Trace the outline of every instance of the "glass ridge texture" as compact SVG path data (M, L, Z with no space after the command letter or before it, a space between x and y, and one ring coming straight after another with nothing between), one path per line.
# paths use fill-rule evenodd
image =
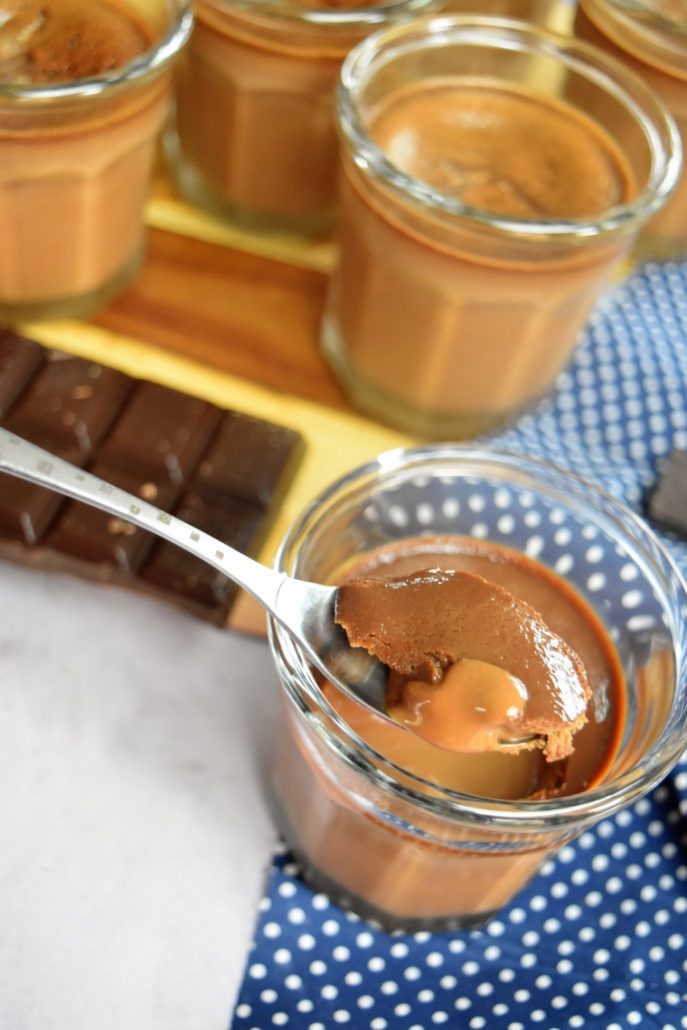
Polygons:
M616 812L645 794L674 764L687 743L687 594L685 585L660 542L642 520L596 488L546 463L506 454L470 451L455 444L391 452L338 483L320 497L286 536L276 563L286 572L306 578L336 578L338 570L384 543L429 535L460 535L493 541L520 550L560 573L591 603L615 643L627 682L628 710L618 751L601 783L586 792L555 799L522 801L491 800L446 789L412 774L374 750L347 725L325 699L306 662L284 632L271 622L270 640L284 694L284 715L274 771L275 816L309 882L346 906L390 929L416 930L480 925L513 897L553 852L604 816ZM589 585L598 567L584 559L592 540L606 549L606 588L594 592ZM632 567L633 607L627 607L627 568Z

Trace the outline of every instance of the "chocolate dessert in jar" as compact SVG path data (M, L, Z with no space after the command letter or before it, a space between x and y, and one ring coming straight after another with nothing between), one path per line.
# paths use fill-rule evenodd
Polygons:
M275 817L307 880L345 906L392 929L440 928L479 925L511 900L555 850L602 818L637 800L665 775L687 744L687 588L658 539L642 520L594 487L541 461L450 445L391 452L342 479L317 498L285 538L277 560L283 571L309 579L356 585L362 576L393 584L430 569L443 577L454 571L476 577L530 607L580 658L591 690L583 724L573 731L572 747L563 758L535 747L514 748L506 733L496 746L481 734L457 747L437 744L397 722L380 717L319 680L287 634L271 623L270 639L282 687L283 721L276 754L273 785ZM436 620L419 610L415 628L421 633ZM481 683L488 695L494 680ZM472 726L483 707L472 710Z
M687 151L687 5L675 0L580 0L573 29L577 36L599 47L641 76L663 102L679 129L683 152ZM683 172L674 194L661 211L645 225L638 238L635 250L635 258L673 258L687 255L687 177Z
M157 138L169 107L171 92L170 65L189 37L192 21L190 0L0 0L0 323L51 317L82 317L108 301L137 273L144 246L143 208L148 191Z
M643 223L665 203L680 174L680 149L675 126L654 94L631 72L590 46L513 20L459 16L418 20L371 36L350 53L342 70L338 107L342 154L338 263L331 281L322 330L323 351L353 401L364 412L418 436L458 438L490 430L545 395L566 362L601 290L609 283Z
M341 0L198 0L195 7L196 24L177 77L176 123L165 136L171 169L183 193L191 200L230 221L254 230L280 230L316 236L331 228L335 211L338 144L334 116L334 96L342 61L353 46L373 30L434 6L436 0L391 0L365 3Z

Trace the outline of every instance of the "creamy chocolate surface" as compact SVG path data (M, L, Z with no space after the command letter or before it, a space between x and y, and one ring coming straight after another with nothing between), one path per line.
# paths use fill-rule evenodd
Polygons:
M549 628L537 611L501 586L471 572L432 568L397 577L356 579L339 587L336 616L354 646L364 647L397 673L401 679L390 679L389 711L398 721L438 746L468 752L494 749L512 738L531 738L526 746L540 746L550 762L571 754L574 734L584 723L591 693L584 667L575 652Z
M464 203L497 214L525 218L573 218L598 213L627 199L631 191L628 168L607 137L592 119L584 116L570 106L503 83L457 77L428 80L393 93L371 115L369 133L391 162L407 174Z
M622 667L607 632L593 610L563 578L532 558L491 542L454 535L409 538L377 548L340 571L336 579L345 585L364 578L389 579L404 577L432 568L474 573L508 591L540 613L547 626L571 648L583 664L592 694L587 710L587 721L575 734L573 752L567 758L550 763L540 749L506 749L467 753L445 749L389 720L377 716L328 686L324 688L330 703L361 737L388 759L426 781L476 796L515 799L541 799L581 793L602 780L612 763L622 731L626 701Z
M151 33L136 12L117 0L0 0L0 82L20 84L42 84L59 83L96 76L121 66L148 49L153 42Z

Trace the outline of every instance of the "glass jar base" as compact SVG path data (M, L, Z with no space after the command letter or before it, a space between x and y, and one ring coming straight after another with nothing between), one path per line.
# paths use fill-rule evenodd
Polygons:
M277 800L272 798L272 811L274 822L293 855L303 879L310 887L325 894L336 904L345 911L353 913L362 919L390 933L413 933L423 931L434 932L481 928L497 914L496 910L476 914L421 917L398 916L378 908L345 888L314 865L300 847L287 818Z
M7 302L0 298L0 325L10 325L23 322L87 318L114 300L137 275L143 262L144 250L140 247L133 257L123 269L105 283L92 290L78 294L47 299Z
M318 238L330 234L334 224L334 211L288 215L255 209L233 203L216 193L206 182L201 173L184 159L175 133L169 131L164 138L164 147L172 180L183 197L198 207L240 230L261 234L283 234L309 238Z
M415 408L404 399L387 392L361 377L349 360L342 333L335 319L330 315L325 315L322 323L321 344L322 353L354 406L362 412L401 431L430 440L455 440L468 439L502 428L511 420L522 413L523 409L507 414L496 413L431 411Z

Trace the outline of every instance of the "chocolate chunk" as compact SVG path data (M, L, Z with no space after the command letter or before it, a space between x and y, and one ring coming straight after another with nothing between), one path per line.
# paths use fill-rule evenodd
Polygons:
M204 455L194 480L194 487L205 496L220 498L228 493L247 502L262 506L268 504L278 486L286 465L293 454L298 440L298 434L286 428L267 423L247 415L231 411L225 418L212 444Z
M172 482L180 484L188 477L208 443L220 420L220 410L207 402L149 382L140 382L116 425L110 433L101 450L102 457L113 467L132 470L154 478L166 473Z
M61 352L50 352L45 362L5 421L6 428L38 445L64 456L67 451L77 451L86 459L99 443L122 405L131 387L131 382L123 373Z
M0 331L0 425L166 511L170 512L241 551L256 554L297 464L303 442L292 431L212 404L79 358L48 350L10 331ZM0 555L15 561L123 585L172 601L215 623L224 625L238 590L229 579L185 551L108 514L21 479L0 473Z
M44 359L43 350L38 344L24 340L11 330L0 330L0 419L5 416Z
M674 450L670 456L662 463L659 480L648 500L647 510L650 517L666 527L687 537L687 450Z
M141 571L142 579L210 610L224 604L237 593L237 588L232 581L209 565L183 549L161 540ZM192 491L182 497L174 512L177 517L236 549L249 553L255 550L263 521L263 510L233 500L214 503Z
M154 535L108 513L76 501L70 501L44 543L58 551L74 555L86 561L113 565L124 571L136 571L157 539ZM111 469L105 462L97 462L88 469L95 475L165 510L170 510L179 488L163 475L156 480L147 479L116 469Z

